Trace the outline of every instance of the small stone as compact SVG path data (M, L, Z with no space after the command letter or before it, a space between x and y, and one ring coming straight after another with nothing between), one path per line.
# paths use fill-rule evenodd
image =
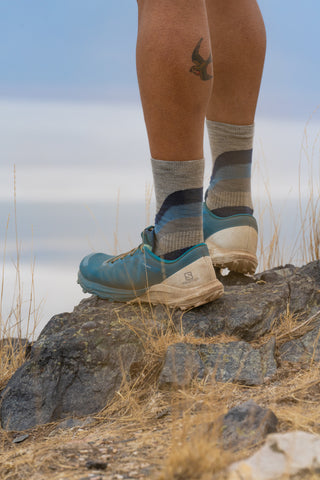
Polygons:
M13 443L20 443L26 440L29 436L29 434L24 434L26 435L21 435L17 437L14 438L12 442Z
M261 442L268 434L276 432L278 419L270 409L263 408L256 404L253 400L249 400L229 410L229 412L222 418L222 444L225 449L231 449L235 451L242 449L251 447Z
M90 475L85 477L81 477L80 480L103 480L103 477L101 475L91 474Z
M76 418L68 418L60 422L57 426L56 430L63 429L71 429L75 427L79 427L79 431L82 427L88 426L95 422L93 417L88 417L84 419L84 420Z
M89 469L100 470L105 470L107 469L108 463L94 460L88 460L85 465L85 467Z
M161 419L171 414L171 408L167 408L159 412L156 416L157 419Z
M268 436L265 444L255 453L250 457L242 461L232 464L229 468L229 473L228 480L241 480L245 478L247 480L275 480L297 478L297 474L303 476L298 478L305 478L309 474L318 474L320 470L320 436L300 431L295 431L282 434L272 434Z

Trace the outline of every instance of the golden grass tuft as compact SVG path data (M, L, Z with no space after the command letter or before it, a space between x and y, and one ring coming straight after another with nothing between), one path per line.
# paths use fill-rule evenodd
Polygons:
M12 296L12 305L8 316L4 317L3 312L3 305L5 281L7 234L10 220L9 216L7 221L4 241L0 296L0 392L14 372L25 360L25 348L23 336L22 324L24 324L25 333L24 337L32 341L34 340L35 332L38 322L39 307L35 305L35 293L34 276L35 262L33 261L31 265L30 276L30 293L29 298L25 302L23 291L20 267L20 254L21 248L18 236L17 214L16 191L16 172L14 167L14 222L16 246L15 270L16 272L14 290ZM26 315L23 312L22 305L27 302L28 307Z
M186 441L187 431L183 431L179 437L174 440L168 457L166 461L162 472L157 480L213 480L213 474L215 479L221 479L225 478L225 469L231 462L231 454L219 448L214 437L196 435L188 441Z

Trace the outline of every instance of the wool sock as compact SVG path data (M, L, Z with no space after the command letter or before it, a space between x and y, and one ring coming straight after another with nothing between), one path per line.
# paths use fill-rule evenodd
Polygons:
M251 194L251 174L252 152L254 129L254 125L235 125L216 122L207 120L207 126L212 156L213 168L209 186L206 192L205 199L207 206L213 214L223 217L240 214L253 214L253 208Z
M153 250L156 255L168 260L173 260L177 258L190 248L195 245L203 242L202 206L203 190L204 159L187 161L165 161L152 159L152 168L153 172L156 202L155 233L155 242Z

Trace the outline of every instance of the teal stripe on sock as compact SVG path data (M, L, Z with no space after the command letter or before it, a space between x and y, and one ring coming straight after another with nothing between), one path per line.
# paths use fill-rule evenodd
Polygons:
M173 206L168 209L166 213L155 226L155 233L159 233L164 226L168 223L178 219L185 219L197 217L200 217L202 213L202 200L200 204L199 202L193 204L189 204L183 205Z
M222 180L230 180L246 178L251 178L251 164L243 164L242 165L221 167L216 173L214 177L211 178L210 183L210 188L212 188L218 183Z

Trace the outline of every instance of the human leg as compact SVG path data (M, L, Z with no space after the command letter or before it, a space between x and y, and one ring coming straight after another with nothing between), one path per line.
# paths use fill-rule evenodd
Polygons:
M137 69L141 98L146 124L152 158L173 161L182 161L199 159L203 157L203 131L205 118L212 87L212 80L200 80L199 76L193 75L190 69L193 64L192 59L192 53L201 37L200 53L206 60L210 54L210 40L204 0L138 0L139 16L139 23L137 43ZM212 73L212 63L207 66L208 73Z
M212 86L212 65L210 57L210 43L205 4L205 0L194 0L187 2L183 0L139 0L139 24L137 44L137 70L141 97L151 152L156 201L155 240L155 253L167 259L174 259L187 248L203 241L202 217L203 175L204 166L203 153L203 135L204 121ZM195 55L208 60L203 77L194 74L192 56L195 50Z
M204 228L206 241L214 264L222 267L226 266L233 270L252 273L256 267L257 226L254 218L251 194L251 167L254 126L254 119L264 62L266 38L263 20L258 6L255 0L227 0L206 0L211 39L214 67L214 84L207 112L207 123L213 163L212 176L206 194L206 205L204 209Z
M139 0L139 29L137 45L137 68L141 95L151 152L157 208L155 227L143 231L143 243L131 252L114 257L103 254L92 255L85 258L80 265L79 282L85 290L102 297L114 300L135 300L162 303L175 307L188 308L205 303L218 297L223 293L223 288L216 278L207 247L203 242L202 215L203 166L203 132L205 115L211 91L211 66L209 35L204 0Z

